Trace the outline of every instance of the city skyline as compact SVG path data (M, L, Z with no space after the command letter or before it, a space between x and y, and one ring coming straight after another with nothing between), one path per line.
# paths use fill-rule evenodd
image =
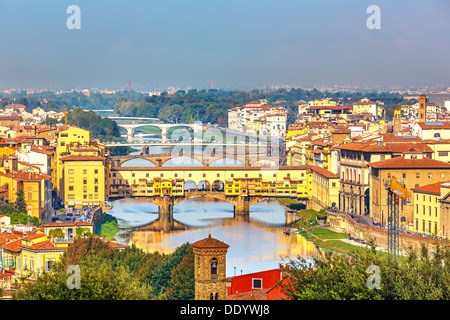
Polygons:
M124 89L130 80L135 89L151 91L167 87L209 89L212 80L214 88L227 89L258 88L275 86L312 87L340 85L365 87L388 86L450 86L450 66L446 53L450 47L450 22L445 20L450 5L444 1L397 1L393 3L386 1L347 1L343 3L328 1L309 2L291 1L248 1L244 3L233 1L211 3L204 1L179 2L175 1L154 2L140 1L129 3L123 1L101 2L41 1L37 3L25 1L3 1L0 5L0 29L8 31L0 34L4 49L0 54L0 89L15 88L99 88ZM66 11L71 4L80 7L80 29L70 30L67 25L70 14ZM371 15L367 10L371 4L380 7L380 29L368 29L367 21Z

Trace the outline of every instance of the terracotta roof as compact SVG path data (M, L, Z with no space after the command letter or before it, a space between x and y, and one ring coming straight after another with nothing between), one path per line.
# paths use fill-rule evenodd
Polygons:
M200 240L191 244L192 247L205 248L227 248L230 246L229 245L223 242L211 237L210 233L208 237L202 240Z
M450 184L449 182L440 182L436 183L423 186L412 189L413 191L418 192L432 193L435 194L440 195L440 189L443 184Z
M340 178L340 176L329 171L321 167L316 166L312 166L311 169L316 172L325 177L330 178Z
M89 155L80 156L78 155L71 155L60 158L63 161L84 161L101 160L105 160L105 158L104 157Z
M41 226L46 227L62 227L79 226L94 226L94 224L93 223L85 222L78 222L74 221L76 222L62 222L48 223Z
M448 163L432 159L405 159L402 155L401 157L397 157L386 160L370 163L369 166L376 168L400 168L411 169L418 168L416 169L429 168L450 168L450 164Z
M21 248L18 246L21 244L21 240L17 240L12 242L7 243L2 246L2 249L5 250L16 252L21 252Z
M450 122L446 121L427 121L425 122L418 122L417 124L423 129L450 129Z
M0 175L7 177L10 177L16 180L25 181L40 181L44 179L46 180L50 180L51 176L41 173L33 173L21 171L14 171L16 172L2 173L0 171Z
M65 250L68 248L66 247L57 247L49 240L45 240L47 241L43 241L30 246L22 244L19 245L20 248L22 248L34 250Z
M3 244L5 244L15 239L23 237L21 236L23 235L13 233L9 233L5 232L4 233L0 233L0 245Z

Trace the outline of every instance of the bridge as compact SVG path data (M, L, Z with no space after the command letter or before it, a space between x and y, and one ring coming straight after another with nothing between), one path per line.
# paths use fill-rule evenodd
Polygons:
M247 166L259 166L263 165L268 166L276 166L280 165L280 159L279 155L269 156L257 153L253 154L250 153L246 154L215 154L214 152L210 153L206 152L202 153L184 152L177 154L168 153L164 154L146 154L143 151L143 154L139 155L113 156L109 157L112 167L121 167L125 163L132 160L145 160L150 162L157 167L161 167L170 160L175 159L181 160L184 158L189 158L197 161L205 167L209 167L213 163L220 160L232 159L238 161Z
M158 205L159 209L159 215L156 220L146 225L135 228L133 228L133 231L162 231L166 232L192 229L193 227L180 222L173 218L173 211L170 207L183 201L189 199L206 197L213 198L233 204L236 201L234 215L232 219L241 222L247 222L251 219L248 214L240 214L239 206L245 203L249 205L249 206L256 203L270 200L270 198L259 197L254 197L247 202L241 201L241 204L238 203L235 198L225 196L222 192L187 192L184 199L179 197L172 199L166 196L165 198L157 197L140 198L140 200L147 201ZM285 216L285 223L279 225L282 226L291 224L299 219L294 212L290 212L286 211ZM256 222L257 225L266 228L267 224L260 222Z
M111 167L107 188L110 200L117 198L130 197L147 201L155 204L159 207L158 230L172 230L183 227L175 224L173 217L173 207L177 204L188 199L203 197L212 197L230 203L234 206L234 215L248 217L251 205L261 201L276 198L290 198L294 197L308 205L308 192L310 185L307 180L311 178L310 166L286 167L250 167L243 167L142 167ZM252 192L256 179L275 185L280 184L279 192L273 193L274 188L259 193ZM236 185L233 185L233 181L239 181L245 179L251 183L245 193L235 191ZM295 195L286 186L286 181L292 181L296 182ZM161 191L157 191L152 189L156 180L161 180ZM166 181L175 181L174 185L170 188L162 186ZM299 194L305 195L299 198Z
M135 135L135 129L140 127L149 126L160 128L161 132L162 139L166 140L168 131L170 128L179 127L185 127L193 129L194 133L199 132L203 132L206 127L202 124L194 123L194 124L160 123L140 123L136 124L133 123L129 124L118 124L116 125L127 130L127 136L129 141Z

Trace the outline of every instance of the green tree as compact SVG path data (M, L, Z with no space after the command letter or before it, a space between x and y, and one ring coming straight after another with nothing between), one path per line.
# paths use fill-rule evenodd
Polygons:
M170 279L168 283L167 296L168 300L193 300L195 297L195 286L194 263L194 254L192 253L183 258L181 262L177 267L172 270Z
M113 269L107 262L100 257L89 256L79 262L80 274L80 288L69 289L67 284L70 276L62 266L50 273L46 272L42 273L37 277L36 281L26 285L21 286L19 290L13 293L13 299L18 300L142 300L148 297L149 288L141 283L136 279L122 266Z
M54 228L49 231L48 236L51 238L64 238L64 233L62 229L60 228Z
M359 250L347 255L318 250L318 254L311 260L304 258L290 259L289 267L284 270L289 276L290 281L282 288L291 299L300 300L426 300L450 300L450 250L448 246L442 246L436 243L432 249L434 253L430 254L428 248L423 245L420 251L409 249L407 257L401 257L397 263L390 255L374 250ZM379 280L379 286L372 286Z
M24 192L23 188L19 188L16 193L16 197L15 206L17 210L21 213L26 213L27 203L26 205L25 199Z

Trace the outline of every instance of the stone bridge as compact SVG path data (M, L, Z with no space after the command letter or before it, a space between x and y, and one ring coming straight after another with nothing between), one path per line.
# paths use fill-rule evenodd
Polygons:
M246 166L256 165L275 166L279 165L280 158L276 156L269 156L258 154L241 154L243 155L213 154L185 153L178 155L169 153L167 154L147 154L137 155L115 156L109 157L112 167L121 167L126 162L131 160L140 159L146 160L152 163L157 167L162 167L163 164L173 159L180 159L185 157L193 159L201 163L205 167L210 166L213 162L224 159L233 159L239 161Z
M164 196L142 197L133 197L150 202L157 205L159 209L159 218L152 223L146 226L144 230L155 230L168 232L168 231L189 229L190 227L174 220L173 215L173 207L177 204L189 199L205 197L210 197L233 204L234 208L234 218L244 221L248 221L249 219L250 206L259 202L270 200L271 198L267 197L253 196L249 196L245 197L241 196L226 196L224 192L196 191L192 192L185 192L185 196ZM287 212L286 225L297 220L295 214Z

